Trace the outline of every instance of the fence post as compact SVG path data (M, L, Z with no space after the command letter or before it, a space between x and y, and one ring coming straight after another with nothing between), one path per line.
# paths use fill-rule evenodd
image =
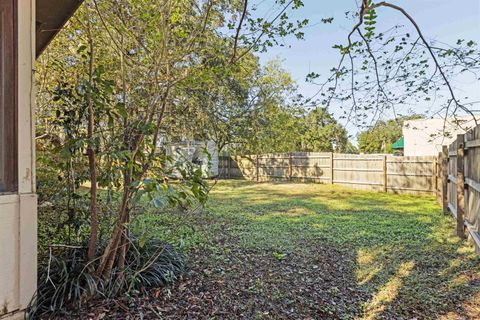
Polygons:
M437 163L437 159L439 158L434 158L432 165L432 188L433 193L438 200L438 187L437 172L438 168Z
M442 183L441 196L442 206L444 214L448 214L448 185L449 163L449 151L447 146L443 146L442 149L442 165L441 163L442 168L441 173Z
M333 152L330 152L329 164L330 166L330 184L334 184L334 156Z
M288 167L289 171L289 180L292 180L292 167L293 157L293 153L289 153L289 163Z
M228 179L232 178L231 177L231 155L228 155L227 160L227 171Z
M458 134L457 137L457 235L464 240L465 236L464 218L465 202L464 196L465 192L465 172L464 168L465 144L465 138L464 134Z
M436 162L436 184L435 196L438 202L440 203L441 199L440 196L440 189L438 185L439 178L441 178L440 173L441 175L441 169L440 165L442 160L441 157L441 152L439 152L436 159L437 159Z
M388 180L387 163L387 157L385 154L383 157L383 188L384 192L387 192L388 190L387 182Z
M227 169L225 161L225 157L224 156L219 158L219 169L221 169L220 173L220 177L224 179L228 178L227 177L226 169Z
M437 177L437 184L436 197L438 202L443 205L442 190L442 181L443 161L443 156L442 158L443 153L441 152L439 152L437 158L437 167L436 171Z
M257 183L259 180L259 156L257 153L256 158L256 162L255 166L256 170L256 179Z

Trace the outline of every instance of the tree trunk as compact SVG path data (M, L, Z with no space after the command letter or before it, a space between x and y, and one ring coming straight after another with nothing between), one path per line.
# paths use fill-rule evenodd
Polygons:
M102 276L107 277L109 276L116 258L119 245L123 232L124 228L124 224L128 215L128 205L130 194L131 172L129 171L124 174L125 175L124 182L124 190L121 204L120 208L118 212L118 217L116 225L113 231L109 242L101 258L100 263L97 269L97 276Z

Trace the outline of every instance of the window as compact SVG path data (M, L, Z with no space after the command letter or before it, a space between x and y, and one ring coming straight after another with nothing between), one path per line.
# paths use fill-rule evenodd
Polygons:
M17 121L16 76L16 32L15 28L16 4L16 0L1 0L0 3L0 192L12 192L17 190L17 140L16 125Z

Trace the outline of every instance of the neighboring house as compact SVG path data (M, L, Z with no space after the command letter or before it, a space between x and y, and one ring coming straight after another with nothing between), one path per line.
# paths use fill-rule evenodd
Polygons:
M404 156L435 156L442 151L442 146L451 144L456 138L457 134L462 134L476 126L474 118L470 116L470 117L449 118L445 119L441 118L437 119L422 119L405 121L403 127L404 149ZM480 116L477 116L477 119L480 123Z
M81 0L0 0L0 320L23 318L23 311L31 300L36 290L37 250L37 198L35 192L34 106L35 96L33 81L34 62L51 40L82 2Z
M200 166L202 169L203 177L209 178L218 176L219 171L218 166L219 160L218 149L213 141L202 142L198 141L183 141L185 142L170 143L165 146L166 154L172 157L174 162L190 162ZM178 171L175 175L179 176ZM209 160L209 154L211 159Z

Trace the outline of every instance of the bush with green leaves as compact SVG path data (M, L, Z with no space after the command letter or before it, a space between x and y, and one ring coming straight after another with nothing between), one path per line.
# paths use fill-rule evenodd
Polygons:
M28 310L28 317L32 319L47 316L67 315L71 316L90 300L96 298L114 298L120 294L133 296L153 288L157 288L173 282L184 272L186 265L184 256L169 244L154 239L143 242L138 239L132 239L128 244L125 267L121 270L113 269L110 278L100 280L92 271L92 266L87 257L87 246L58 246L50 248L49 258L42 263L39 268L40 274L37 293Z

